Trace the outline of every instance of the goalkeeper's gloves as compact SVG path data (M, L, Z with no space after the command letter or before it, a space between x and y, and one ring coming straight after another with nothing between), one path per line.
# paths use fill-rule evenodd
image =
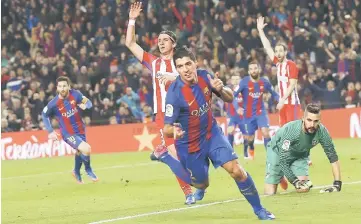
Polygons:
M321 190L320 193L324 193L328 192L329 193L333 192L337 192L341 191L342 183L342 181L334 181L333 184L333 186L327 187L326 188Z
M312 182L309 180L299 180L297 179L292 183L296 189L297 192L301 193L308 192L313 186Z

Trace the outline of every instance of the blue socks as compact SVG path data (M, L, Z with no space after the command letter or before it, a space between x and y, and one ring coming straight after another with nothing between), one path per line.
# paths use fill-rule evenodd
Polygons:
M243 143L244 149L244 157L248 157L248 140L245 139Z
M247 178L244 182L240 182L236 181L236 183L240 191L247 200L251 205L253 208L254 212L257 212L263 208L261 205L260 198L258 192L252 179L250 175L250 174L247 173Z
M90 169L90 156L87 156L81 153L80 156L84 163L86 171L88 169Z
M267 149L267 144L270 142L271 138L264 138L264 144L266 151Z
M75 156L75 166L74 170L77 172L80 171L82 165L82 161L81 157L79 153L76 153Z
M168 165L175 175L181 179L188 184L190 184L192 183L191 176L190 172L184 168L180 161L177 160L167 153L166 153L160 158L160 161Z
M234 135L232 134L228 134L228 138L229 142L233 148L234 139Z

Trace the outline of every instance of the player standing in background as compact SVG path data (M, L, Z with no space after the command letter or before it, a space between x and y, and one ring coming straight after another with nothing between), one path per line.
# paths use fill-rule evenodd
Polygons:
M279 95L273 90L272 86L268 80L260 76L261 69L257 62L250 62L248 70L249 76L244 77L241 81L238 89L235 93L235 97L241 92L243 99L243 111L245 131L246 131L248 137L249 151L249 157L254 158L254 144L255 132L260 128L262 132L264 139L264 144L266 148L267 143L271 140L269 132L269 119L264 104L263 99L263 95L266 91L271 93L273 99L277 101L279 100ZM239 109L238 104L235 103L234 106L238 112Z
M270 43L265 34L263 29L267 24L264 23L264 18L260 16L257 20L257 28L263 45L268 55L273 62L277 67L277 75L280 98L277 108L280 112L280 125L282 126L288 122L299 119L301 115L301 111L300 102L297 91L298 69L296 65L293 61L286 58L287 52L287 47L282 44L277 44L275 47L275 53L273 50Z
M82 184L83 182L81 177L80 168L84 162L86 174L95 182L99 180L92 170L90 163L90 158L91 146L86 142L85 129L85 125L82 119L78 108L84 110L92 107L91 101L85 97L77 90L70 89L70 78L63 76L56 79L58 95L53 98L43 110L42 115L43 121L46 129L49 133L49 139L58 140L58 134L53 129L49 117L55 116L58 122L63 140L72 147L77 150L75 157L75 167L73 171L73 175L78 183Z
M301 115L301 109L300 102L298 96L297 89L298 73L298 69L296 65L293 61L286 58L287 53L287 49L286 45L278 43L275 47L275 51L273 51L272 47L264 32L264 28L267 24L264 23L264 17L259 17L257 20L257 27L263 47L265 48L266 52L269 57L277 67L277 71L278 87L280 96L280 100L276 108L279 110L279 121L281 127L288 122L299 119ZM281 186L285 191L288 187L287 181L284 177L281 181ZM310 166L311 165L311 161L309 161Z
M248 160L248 145L246 132L244 128L243 119L243 112L240 110L243 110L243 99L241 94L239 93L238 95L234 97L233 103L226 103L227 118L229 119L227 131L228 135L228 140L233 147L234 143L234 137L235 131L237 127L239 128L243 136L244 154L244 158ZM240 78L241 77L237 75L233 75L231 78L231 86L230 88L234 90L232 91L237 91L239 88ZM233 104L237 104L239 106L240 114L237 112Z
M176 160L168 154L166 147L161 147L156 149L156 155L161 161L165 163L178 175L197 188L196 197L197 200L202 200L204 195L205 190L209 185L208 172L210 159L215 168L222 166L231 176L235 181L240 191L252 206L255 214L262 220L270 220L275 218L275 216L262 207L257 190L251 177L240 165L237 159L238 157L213 116L211 108L212 100L212 92L219 96L224 101L230 103L233 101L233 93L231 89L223 86L223 82L218 77L212 78L206 70L197 70L196 58L187 48L182 48L176 51L173 59L180 76L171 85L168 91L166 99L165 125L164 130L165 135L177 139L175 143L180 157L180 161Z
M160 53L160 57L157 57L145 51L136 43L135 34L135 22L137 18L142 10L142 2L137 2L133 4L132 3L129 14L129 22L126 37L126 45L139 61L151 71L153 82L153 88L154 114L156 114L156 121L155 121L160 132L162 142L158 144L167 146L172 155L177 158L177 153L174 144L174 139L165 137L162 131L164 124L165 101L167 88L166 83L167 80L174 80L178 75L172 59L176 45L176 37L174 33L170 31L162 31L158 37L158 46ZM195 204L195 199L192 193L192 187L177 177L178 182L186 197L186 204Z
M311 148L315 147L319 142L323 148L326 155L332 166L332 170L334 178L334 182L332 187L328 187L322 191L327 192L340 191L342 186L341 177L340 166L335 148L330 135L325 126L322 125L320 121L321 114L319 105L314 104L308 104L304 113L303 119L287 123L286 125L280 128L267 146L267 162L265 184L265 194L270 195L277 193L277 186L280 182L281 178L285 175L289 181L289 182L293 184L298 192L308 192L312 186L312 184L308 179L308 171L309 167L307 163Z

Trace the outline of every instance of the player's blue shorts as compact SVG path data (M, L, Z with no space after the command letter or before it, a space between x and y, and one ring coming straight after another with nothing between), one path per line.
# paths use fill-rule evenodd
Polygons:
M70 145L72 148L77 149L81 142L86 142L86 136L83 134L77 134L69 136L64 136L63 139L66 143Z
M212 135L211 139L207 141L202 145L200 150L193 153L179 153L180 160L184 167L186 167L191 173L193 182L199 184L205 183L208 179L208 173L210 161L211 161L215 169L228 162L239 158L233 149L233 148L219 126L215 124L212 129ZM180 152L182 147L180 144L180 149L177 145L177 150Z
M240 130L242 134L246 134L245 126L244 125L244 121L242 119L238 118L231 117L229 120L228 126L231 127L229 126L234 126L235 129L238 125L238 127Z
M258 129L259 128L269 127L269 120L267 115L261 115L253 117L249 118L244 118L244 122L245 130L248 135L254 135L255 133Z

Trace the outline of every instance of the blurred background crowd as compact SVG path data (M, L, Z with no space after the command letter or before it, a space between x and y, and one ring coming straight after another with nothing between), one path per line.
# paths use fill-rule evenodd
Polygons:
M125 37L128 21L128 10L133 0L1 0L1 84L2 132L44 129L40 115L43 108L56 94L55 79L60 76L67 76L72 80L74 88L78 89L93 102L93 108L84 112L84 119L87 125L120 124L143 122L153 121L151 74L132 55L125 46ZM361 48L360 44L361 26L361 0L173 0L143 0L143 13L136 23L137 42L147 51L153 52L157 47L157 34L165 29L174 31L179 39L178 46L188 45L197 55L199 66L213 72L220 72L221 78L228 85L232 75L246 76L249 61L256 60L262 65L263 73L277 90L277 82L276 69L265 55L256 27L256 17L264 15L268 24L264 30L273 45L279 41L286 43L289 49L288 58L295 61L299 69L299 79L298 90L303 105L312 102L320 102L323 109L360 107L361 103ZM215 116L224 116L224 104L215 97L212 108ZM275 113L275 104L266 93L263 98L270 113Z

